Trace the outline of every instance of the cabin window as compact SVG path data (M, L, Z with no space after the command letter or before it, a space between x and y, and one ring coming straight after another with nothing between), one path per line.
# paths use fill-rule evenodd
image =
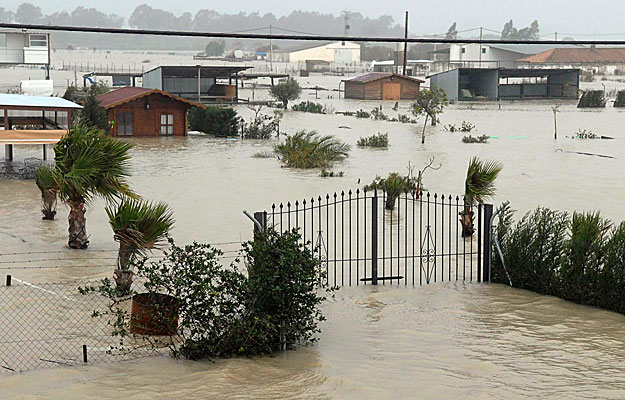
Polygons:
M29 47L46 47L46 49L48 45L47 36L46 34L30 34L29 37Z
M462 54L465 54L466 50L465 48L462 48L461 51Z
M174 133L174 118L173 114L161 114L161 123L160 134L163 135L173 135Z
M486 52L486 48L482 48L482 53L485 54Z
M118 114L117 123L117 134L120 136L132 136L134 133L134 113L123 112Z

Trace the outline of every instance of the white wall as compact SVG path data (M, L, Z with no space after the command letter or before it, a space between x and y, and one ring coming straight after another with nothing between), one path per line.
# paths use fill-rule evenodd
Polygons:
M335 42L328 44L312 48L296 51L289 53L280 53L276 54L278 60L286 62L298 62L308 60L322 60L330 62L349 63L360 63L360 45L352 42Z

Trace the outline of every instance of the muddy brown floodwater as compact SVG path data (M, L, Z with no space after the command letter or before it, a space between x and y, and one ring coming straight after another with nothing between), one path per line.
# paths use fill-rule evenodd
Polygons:
M624 398L625 394L625 318L619 315L497 285L448 283L419 287L343 288L323 307L327 318L319 344L271 357L200 362L176 361L163 357L135 362L35 371L1 378L0 398L82 398L91 395L101 398L178 398L519 398ZM281 127L289 133L304 128L335 135L354 146L349 158L333 168L346 174L340 178L321 178L318 171L299 171L282 168L278 160L251 158L255 152L270 149L275 142L228 140L205 137L134 139L132 186L147 199L167 201L175 211L176 225L172 235L180 242L236 242L251 238L252 225L241 212L265 210L274 202L285 202L358 187L392 171L404 172L409 162L420 169L433 155L442 169L427 172L423 181L429 191L447 194L461 194L467 163L472 156L501 160L505 168L498 179L496 204L508 199L522 213L540 205L563 210L601 210L604 216L622 221L625 174L625 132L621 129L625 115L618 110L580 111L572 104L563 104L558 115L559 139L554 141L551 103L503 103L501 111L496 104L462 104L450 106L441 117L440 127L428 128L425 146L420 144L419 126L346 117L287 112ZM33 282L75 281L110 276L114 265L114 253L102 252L116 247L100 200L91 205L87 215L90 251L67 250L67 208L60 204L57 222L41 222L39 192L32 181L1 180L0 189L0 272ZM488 144L462 144L462 134L443 132L441 125L469 121L478 127L477 133L494 136ZM388 150L358 149L355 144L359 137L388 131L391 145ZM377 103L330 99L319 101L332 105L337 111L373 108ZM614 140L571 140L577 129L589 129ZM16 148L17 161L38 154L39 148ZM384 111L391 116L394 102L383 102ZM615 158L579 155L575 151L607 155ZM47 252L51 253L10 256L6 253ZM402 103L399 110L406 114L408 103ZM241 106L239 111L246 116L250 111ZM224 245L226 250L237 249L236 245Z

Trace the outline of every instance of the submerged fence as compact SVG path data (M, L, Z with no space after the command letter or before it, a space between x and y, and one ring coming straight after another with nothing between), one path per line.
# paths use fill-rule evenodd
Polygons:
M493 209L491 204L465 204L465 197L414 192L389 193L376 190L370 191L358 190L318 196L300 201L273 204L268 211L255 213L255 218L263 225L268 225L281 232L297 228L307 246L318 250L317 254L326 271L327 283L332 286L345 286L373 284L421 285L441 281L488 281L490 269L490 252L484 250L490 248L490 221ZM461 216L470 212L473 222L472 234L462 227Z

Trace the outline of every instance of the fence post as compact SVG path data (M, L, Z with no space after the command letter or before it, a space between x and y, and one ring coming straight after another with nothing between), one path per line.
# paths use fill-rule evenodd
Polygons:
M87 349L87 345L83 345L82 347L83 355L83 362L86 363L88 362L88 356Z
M478 283L482 281L482 266L483 268L482 259L482 243L483 243L482 239L483 231L482 229L486 224L483 223L482 210L483 206L482 202L477 205L478 214L477 223L477 279Z
M254 215L254 219L259 223L262 228L263 232L267 227L267 215L266 211L261 211L263 212L255 212ZM258 226L255 224L254 228L254 232L257 233L259 232Z
M377 189L374 189L374 194L372 198L371 223L371 236L372 246L371 250L372 258L372 284L377 286L378 282L378 202Z
M490 282L490 269L491 255L492 251L491 246L492 225L493 205L491 204L484 204L484 223L485 229L484 229L483 252L483 261L482 265L483 269L482 277L484 282Z
M6 286L11 286L12 281L12 277L11 275L7 275L6 278Z

